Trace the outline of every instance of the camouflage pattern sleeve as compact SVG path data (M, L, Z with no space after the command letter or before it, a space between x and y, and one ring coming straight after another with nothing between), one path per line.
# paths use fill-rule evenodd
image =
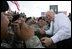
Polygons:
M33 37L25 41L26 47L29 48L46 48L42 46L42 44L37 36L33 36Z

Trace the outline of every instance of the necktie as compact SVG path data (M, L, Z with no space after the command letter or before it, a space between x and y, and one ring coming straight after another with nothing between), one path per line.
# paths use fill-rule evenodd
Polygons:
M52 35L54 35L54 32L53 34L54 30L54 21L52 21Z

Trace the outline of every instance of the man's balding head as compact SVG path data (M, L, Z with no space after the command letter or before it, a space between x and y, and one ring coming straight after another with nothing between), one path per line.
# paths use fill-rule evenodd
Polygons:
M47 16L48 20L54 20L55 13L50 11L47 11L46 14L46 18Z

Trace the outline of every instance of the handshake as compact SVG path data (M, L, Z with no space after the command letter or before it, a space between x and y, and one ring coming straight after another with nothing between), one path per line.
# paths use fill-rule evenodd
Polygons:
M31 38L33 35L34 37L34 31L35 31L33 27L29 26L26 24L24 19L20 19L20 20L21 21L17 20L13 23L13 26L16 26L13 28L17 30L16 31L15 33L23 40L27 40Z

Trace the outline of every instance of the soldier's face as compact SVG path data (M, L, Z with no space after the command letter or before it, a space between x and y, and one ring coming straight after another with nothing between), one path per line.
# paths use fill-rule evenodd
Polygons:
M7 29L9 22L9 21L7 17L4 12L1 12L1 40L5 38L3 37L5 37L7 33Z
M43 25L43 20L39 20L38 23L38 24L41 28Z

